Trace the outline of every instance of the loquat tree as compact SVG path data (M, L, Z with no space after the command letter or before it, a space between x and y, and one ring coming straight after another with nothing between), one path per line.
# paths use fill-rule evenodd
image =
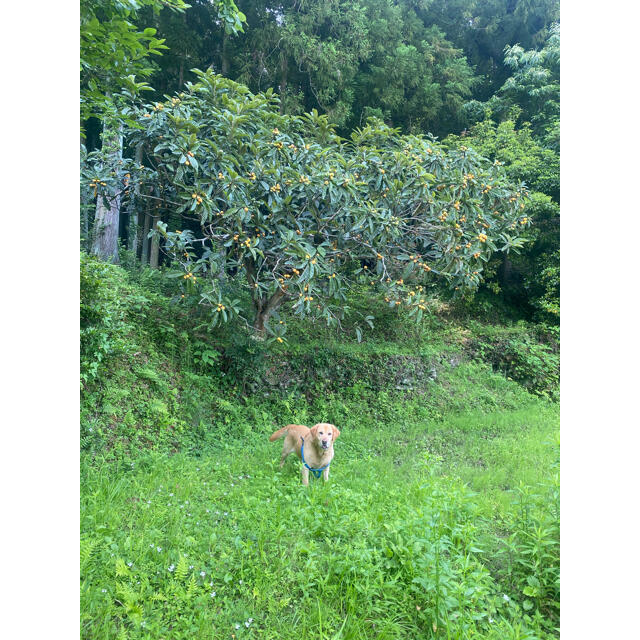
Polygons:
M181 215L185 225L171 231L165 223L157 225L165 250L171 257L174 276L181 279L180 301L195 300L211 308L213 325L241 317L260 335L282 342L287 329L277 310L286 303L299 315L324 318L328 324L339 323L344 314L346 294L358 282L370 287L372 297L395 307L405 306L418 321L426 309L425 286L435 278L445 278L456 292L475 289L481 281L483 266L493 252L520 248L520 234L531 222L523 213L526 187L511 183L498 162L493 164L464 146L447 152L430 137L403 135L374 119L346 140L337 136L327 117L313 112L300 117L280 114L277 96L271 91L253 95L247 88L212 72L195 72L200 80L161 103L134 108L137 124L126 133L131 146L145 145L147 166L127 164L130 178L158 205ZM245 318L240 301L227 293L231 279L249 291L253 305L253 318ZM93 180L94 189L103 189L102 183ZM373 318L367 315L362 320L370 325Z

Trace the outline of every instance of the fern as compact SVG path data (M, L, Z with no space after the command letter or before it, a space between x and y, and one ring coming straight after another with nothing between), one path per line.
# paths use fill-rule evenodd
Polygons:
M196 594L197 590L197 585L195 576L192 572L191 578L188 585L186 593L187 599L191 599Z
M117 583L117 593L122 599L127 609L129 609L135 605L140 597L138 593L135 591L128 585L124 583Z
M185 580L189 570L188 564L184 556L180 555L175 571L175 575L177 580L183 581Z
M97 541L90 539L86 539L80 541L80 567L81 573L86 569L91 559L93 552L97 545Z
M117 557L115 565L116 577L124 577L129 575L130 571L123 559Z
M118 632L117 640L128 640L128 635L125 627L123 625L120 629L119 634Z

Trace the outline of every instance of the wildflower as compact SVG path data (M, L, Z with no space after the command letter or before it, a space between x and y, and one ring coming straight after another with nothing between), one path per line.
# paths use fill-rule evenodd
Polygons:
M161 547L157 547L157 551L160 552L161 552L162 548Z
M175 568L175 565L172 564L168 569L169 572L173 572Z
M510 600L509 596L508 596L505 594L503 594L503 598L505 602L509 602Z
M200 573L201 577L203 577L207 574L206 573L205 571L201 571Z
M127 564L130 568L131 567L133 563L132 562L128 562Z
M106 589L102 589L101 591L102 593L106 593L108 591Z
M239 630L240 628L240 624L236 624L235 627L236 630Z
M216 592L214 591L212 592L210 593L212 594L210 594L213 599L216 595Z

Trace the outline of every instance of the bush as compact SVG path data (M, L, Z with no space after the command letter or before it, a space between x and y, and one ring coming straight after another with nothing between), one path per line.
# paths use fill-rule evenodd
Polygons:
M125 281L125 272L113 265L106 263L82 253L80 268L80 323L81 381L83 388L88 383L96 379L107 358L117 352L122 345L120 338L122 334L125 309L120 293Z
M544 344L537 341L535 336L528 332L525 325L516 325L515 329L475 328L476 337L470 341L469 348L475 357L490 363L494 369L519 383L531 393L554 400L558 399L559 387L560 365L557 343L553 340Z

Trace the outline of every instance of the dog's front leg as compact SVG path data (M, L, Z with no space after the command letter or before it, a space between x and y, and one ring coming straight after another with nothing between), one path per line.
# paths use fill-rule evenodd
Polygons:
M328 481L329 477L329 467L327 467L327 468L323 470L323 479L325 482Z
M305 467L303 466L301 471L302 475L302 481L303 485L308 486L309 482L309 470Z

